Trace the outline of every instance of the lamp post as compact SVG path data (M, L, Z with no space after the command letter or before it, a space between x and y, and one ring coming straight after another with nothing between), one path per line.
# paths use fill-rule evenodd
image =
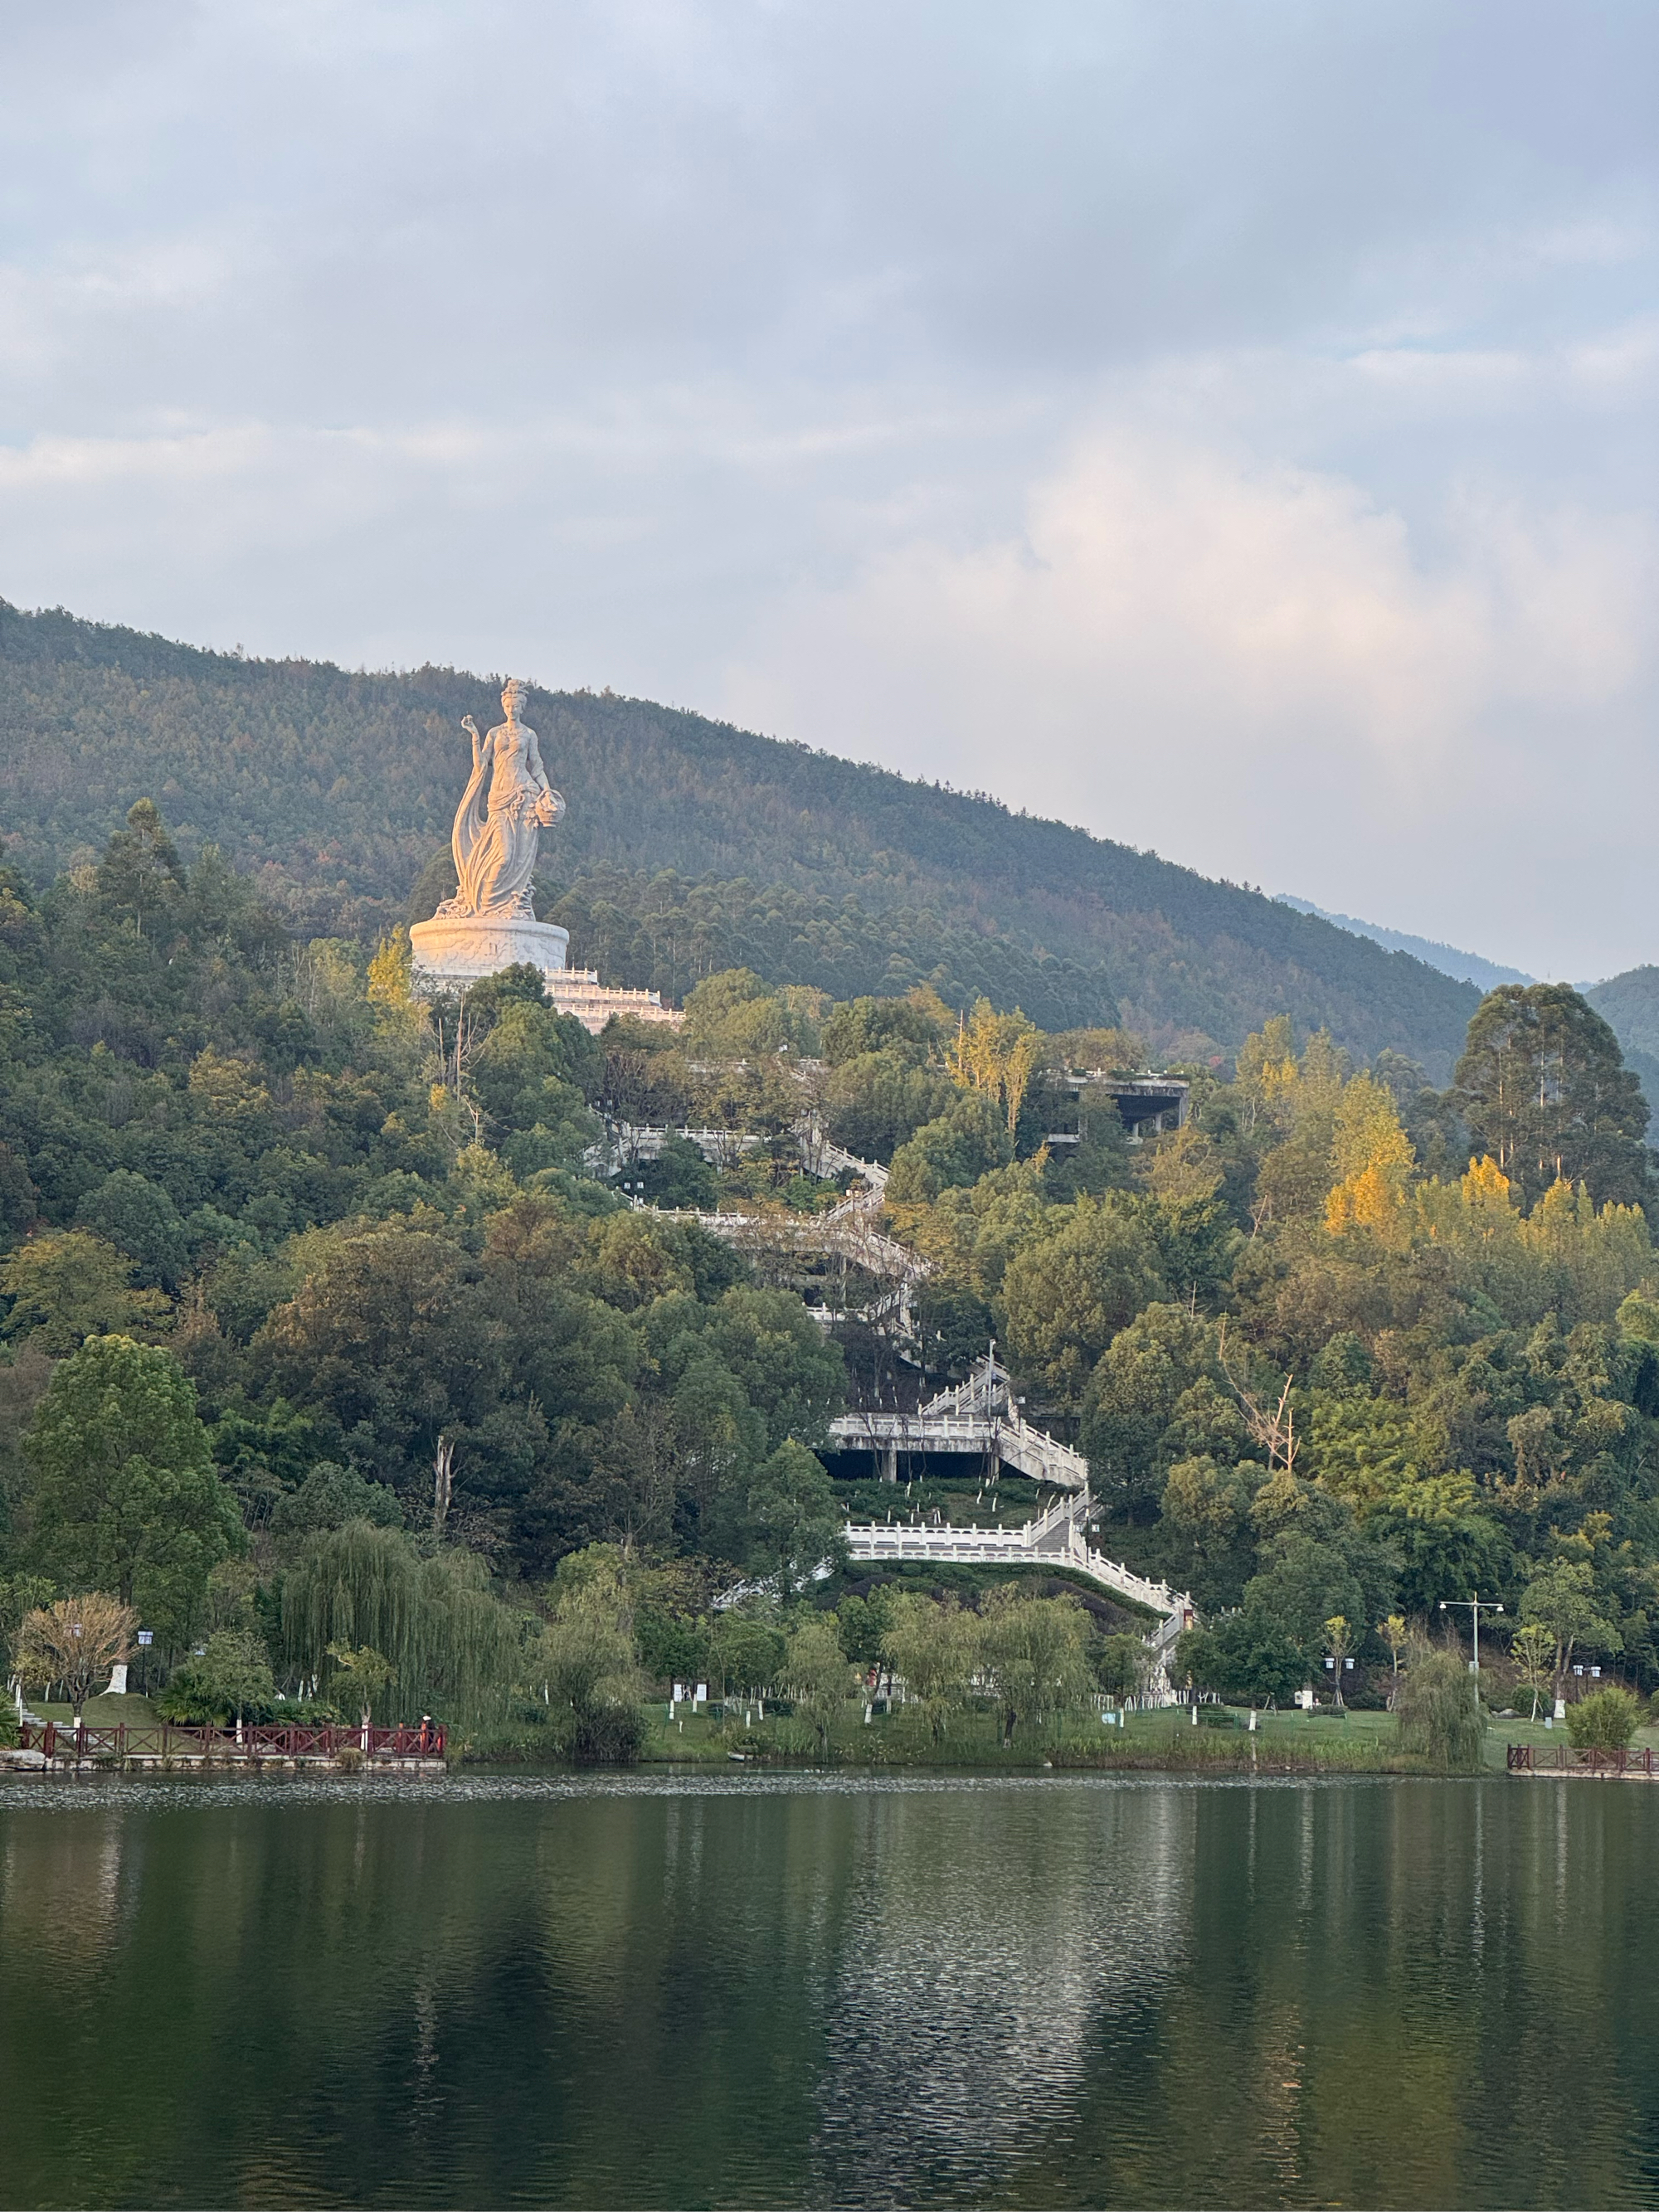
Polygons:
M1474 1655L1469 1665L1469 1671L1478 1674L1480 1668L1479 1647L1479 1622L1481 1611L1501 1613L1505 1610L1501 1602L1480 1600L1477 1593L1473 1599L1467 1601L1439 1601L1439 1610L1446 1611L1449 1606L1470 1609L1472 1613Z

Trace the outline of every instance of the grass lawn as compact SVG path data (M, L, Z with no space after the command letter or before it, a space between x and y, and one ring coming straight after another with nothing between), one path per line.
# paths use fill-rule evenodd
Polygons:
M936 1746L921 1725L919 1714L903 1711L863 1723L859 1705L850 1701L831 1731L835 1763L878 1767L1040 1768L1049 1762L1070 1765L1100 1753L1134 1764L1159 1762L1184 1771L1279 1762L1364 1771L1389 1770L1395 1759L1395 1717L1382 1711L1258 1711L1256 1730L1249 1731L1247 1709L1202 1707L1197 1728L1185 1706L1131 1714L1122 1729L1103 1726L1093 1711L1070 1716L1052 1727L1021 1724L1011 1749L1000 1746L999 1717L984 1709L957 1714L944 1742ZM648 1762L724 1765L745 1749L761 1759L814 1759L815 1742L805 1723L771 1717L755 1729L683 1710L670 1726L664 1705L647 1707L647 1729L641 1756ZM1502 1771L1507 1743L1528 1741L1552 1747L1566 1741L1565 1730L1522 1721L1492 1721L1485 1737L1487 1769ZM1659 1744L1659 1727L1638 1730L1635 1745Z
M1553 1729L1547 1728L1542 1719L1536 1722L1520 1718L1492 1721L1487 1735L1488 1762L1502 1767L1504 1761L1504 1747L1508 1743L1522 1743L1553 1748L1571 1743L1565 1722L1556 1723ZM1632 1740L1632 1751L1650 1748L1659 1753L1659 1726L1639 1726Z
M1097 1753L1139 1761L1165 1753L1173 1765L1249 1763L1253 1745L1258 1755L1369 1766L1387 1758L1393 1749L1393 1717L1382 1713L1260 1713L1253 1737L1243 1710L1228 1712L1228 1726L1201 1720L1195 1729L1184 1706L1131 1714L1124 1728L1104 1726L1093 1709L1046 1725L1023 1722L1007 1749L1000 1742L1000 1717L988 1709L970 1709L954 1717L945 1740L935 1745L916 1710L876 1716L866 1725L858 1702L849 1701L830 1731L835 1763L888 1767L1041 1767L1055 1760L1070 1765ZM646 1708L647 1728L641 1756L647 1761L724 1765L745 1750L758 1759L815 1757L816 1741L806 1723L768 1716L764 1723L745 1729L740 1714L730 1721L683 1710L670 1724L665 1705ZM1496 1738L1496 1765L1503 1765L1503 1737Z
M103 1729L125 1723L130 1727L154 1727L161 1723L151 1699L135 1693L121 1697L95 1696L88 1698L82 1712L86 1725ZM73 1706L68 1704L31 1698L26 1700L31 1711L65 1726L73 1723Z

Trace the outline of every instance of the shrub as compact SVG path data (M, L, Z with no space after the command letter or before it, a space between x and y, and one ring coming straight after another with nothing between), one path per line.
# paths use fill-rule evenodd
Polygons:
M1579 1698L1567 1708L1566 1724L1570 1740L1574 1748L1618 1751L1627 1747L1638 1721L1638 1701L1631 1692L1617 1686L1609 1686Z
M1397 1707L1400 1747L1447 1770L1469 1771L1482 1765L1485 1724L1476 1682L1459 1656L1422 1649L1413 1656L1403 1680Z
M644 1735L644 1719L637 1705L617 1704L600 1707L578 1717L570 1746L570 1755L578 1764L631 1764L639 1759Z
M163 1719L188 1725L218 1724L237 1718L258 1723L270 1721L276 1714L275 1686L264 1640L256 1632L226 1630L211 1636L203 1651L177 1668L155 1702Z

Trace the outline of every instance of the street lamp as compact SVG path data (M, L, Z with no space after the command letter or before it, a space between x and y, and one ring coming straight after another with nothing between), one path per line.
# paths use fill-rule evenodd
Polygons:
M1481 1611L1501 1613L1505 1610L1501 1602L1480 1600L1478 1594L1470 1601L1439 1601L1439 1610L1447 1611L1449 1603L1455 1607L1465 1607L1472 1611L1474 1656L1469 1664L1469 1672L1478 1674L1480 1668L1479 1647L1479 1620Z

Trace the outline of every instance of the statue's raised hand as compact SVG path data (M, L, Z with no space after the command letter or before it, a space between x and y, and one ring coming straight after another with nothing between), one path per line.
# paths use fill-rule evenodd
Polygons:
M480 736L474 719L468 714L461 718L461 726L469 734L471 739L474 765L477 766L481 743Z

